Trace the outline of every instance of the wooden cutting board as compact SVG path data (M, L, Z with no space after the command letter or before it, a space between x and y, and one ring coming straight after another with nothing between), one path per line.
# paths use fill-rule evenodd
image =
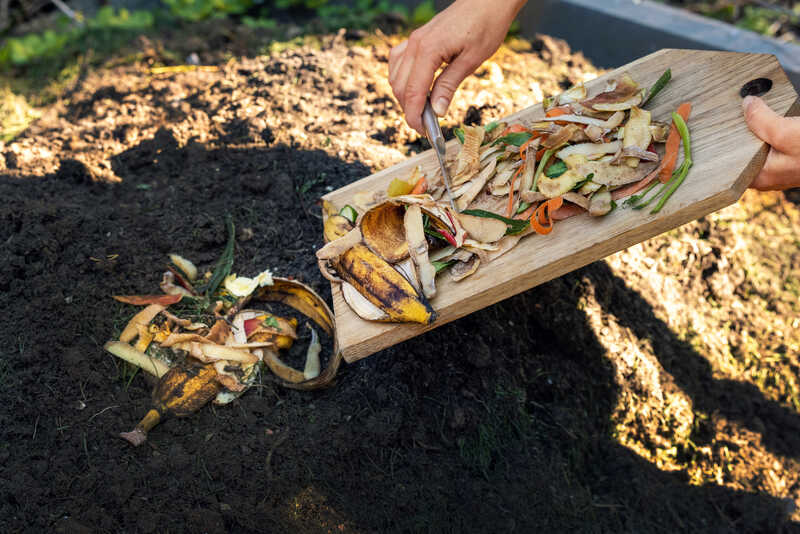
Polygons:
M434 324L428 326L369 322L358 317L345 302L338 284L332 284L333 300L339 345L346 360L352 362L437 327L736 202L763 165L769 148L749 131L742 117L740 91L745 83L758 78L768 78L774 85L762 98L780 115L800 115L800 100L774 55L668 49L651 54L587 83L590 95L600 91L607 81L626 71L643 87L650 87L667 68L672 68L672 81L647 107L655 120L670 121L670 114L681 102L691 101L694 107L688 124L691 132L694 165L684 182L657 215L646 210L618 209L601 219L583 215L558 222L550 235L532 235L523 239L516 247L463 281L455 284L446 274L437 277L437 296L430 302L440 315ZM327 194L324 198L340 208L359 191L385 190L392 179L409 177L414 167L420 165L426 174L434 175L439 167L435 155L431 150ZM545 117L541 105L535 105L502 120L530 124ZM448 143L448 150L458 150L457 140Z

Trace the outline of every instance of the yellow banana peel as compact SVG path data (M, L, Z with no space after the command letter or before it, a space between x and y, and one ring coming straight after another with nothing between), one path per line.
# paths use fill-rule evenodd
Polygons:
M195 412L220 392L221 386L217 380L217 373L212 365L202 365L200 366L175 366L162 376L152 395L152 407L132 431L121 433L120 437L137 446L146 441L148 432L164 418L168 416L179 417L187 416Z
M363 244L357 244L336 258L331 260L331 264L339 276L354 287L368 300L387 314L388 321L430 324L436 319L436 313L426 299L420 295L411 283L387 262Z

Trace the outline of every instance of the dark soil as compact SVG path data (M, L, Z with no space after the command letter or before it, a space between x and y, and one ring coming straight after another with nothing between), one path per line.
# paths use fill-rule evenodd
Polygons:
M798 367L797 306L800 212L780 195L752 197L735 207L536 288L343 369L334 388L312 393L284 390L268 378L232 404L161 423L139 449L118 438L146 412L151 385L141 373L133 377L101 345L116 336L134 309L111 300L111 294L155 293L168 252L177 252L210 269L225 244L224 215L230 212L239 228L234 271L252 276L265 268L306 281L328 298L331 293L317 271L313 251L322 244L318 197L424 147L403 123L385 82L387 43L347 43L342 35L323 37L318 44L218 63L220 71L150 76L145 61L93 71L19 139L0 148L0 298L5 314L0 333L0 527L3 532L693 532L787 532L798 528L800 432L796 378ZM531 49L505 49L466 83L451 115L452 125L468 117L485 122L525 106L597 71L559 42L544 38Z

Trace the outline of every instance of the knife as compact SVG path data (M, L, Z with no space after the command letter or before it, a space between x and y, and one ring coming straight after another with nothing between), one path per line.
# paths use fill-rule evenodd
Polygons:
M425 128L428 140L437 156L442 174L443 181L452 207L455 212L459 211L456 207L453 197L449 177L445 163L446 150L444 137L437 117L432 108L429 97L428 96L422 116L422 121Z

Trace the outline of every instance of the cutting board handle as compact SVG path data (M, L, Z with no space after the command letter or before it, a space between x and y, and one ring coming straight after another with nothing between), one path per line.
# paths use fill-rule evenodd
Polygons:
M768 92L769 92L773 85L773 81L769 78L761 77L752 80L744 84L740 91L741 98L745 98L747 96L762 96Z

